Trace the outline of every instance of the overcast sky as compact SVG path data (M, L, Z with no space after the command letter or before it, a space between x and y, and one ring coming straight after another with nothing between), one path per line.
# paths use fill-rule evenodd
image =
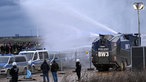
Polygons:
M90 24L92 19L92 21L97 22L106 26L118 32L126 32L124 33L133 32L137 32L137 12L133 9L132 4L137 1L142 1L145 5L146 1L146 0L0 0L0 36L13 35L17 34L24 35L35 35L37 34L36 29L36 24L30 19L32 18L27 16L32 13L32 14L39 13L38 17L41 13L43 16L46 10L52 14L44 15L51 19L47 22L49 23L49 21L51 26L53 22L57 24L59 22L63 23L62 24L66 23L71 24L76 24L76 22L80 21L81 25L79 22L78 26L83 26L82 24L84 23L88 24L88 20ZM145 9L140 12L141 26L141 31L142 33L146 33L145 20L146 22L146 11ZM37 20L46 20L45 17L41 19L34 19ZM78 15L75 19L73 19L73 15ZM91 23L89 27L94 28L93 23L92 25ZM40 8L39 11L36 11L37 8ZM75 27L77 26L75 25L71 25ZM26 7L27 8L22 8L22 7ZM60 14L64 14L65 15L60 15ZM79 15L83 15L82 17L80 16ZM73 14L72 16L71 14L72 12ZM34 11L34 12L31 11L35 10ZM65 8L63 9L60 8ZM27 13L30 12L29 14Z
M69 41L84 40L100 33L100 34L105 33L115 33L119 32L124 33L133 33L137 32L137 13L135 9L134 11L133 6L132 6L134 2L142 2L146 5L146 0L0 0L0 36L14 36L15 34L26 35L41 35L50 40L51 40L50 45L57 45L61 44L71 42ZM141 33L146 34L146 22L145 24L146 18L146 9L145 9L141 11L140 10L141 31ZM57 44L56 43L55 41L59 41L59 39L61 43ZM83 45L85 43L82 41ZM85 39L80 39L80 38L84 38ZM74 43L73 46L75 46Z
M33 26L34 25L30 23L29 18L27 18L26 13L25 15L24 10L21 9L20 5L19 5L15 2L14 1L16 0L0 0L0 36L14 36L15 34L26 35L30 35L35 34L31 31L34 30Z

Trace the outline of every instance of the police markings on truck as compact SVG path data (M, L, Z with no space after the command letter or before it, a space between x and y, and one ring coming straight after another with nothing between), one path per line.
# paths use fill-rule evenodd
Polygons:
M109 48L98 48L98 51L102 51L109 50Z
M98 52L98 57L108 57L109 56L109 52Z
M109 56L109 52L105 52L109 50L109 48L104 48L102 47L102 48L98 48L98 50L99 52L96 54L98 57L108 57ZM101 46L100 46L101 47Z

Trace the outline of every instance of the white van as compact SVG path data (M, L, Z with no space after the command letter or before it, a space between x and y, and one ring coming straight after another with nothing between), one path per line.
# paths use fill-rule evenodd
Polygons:
M12 67L12 63L15 62L16 62L17 66L19 69L19 73L26 73L26 69L28 65L27 59L26 56L14 55L10 56L0 56L0 74L5 74L9 75L9 72Z
M30 51L21 51L20 50L19 55L25 55L27 58L29 63L30 61L31 63L31 70L33 73L41 69L40 68L40 67L44 60L48 60L49 62L49 57L48 50L32 50Z

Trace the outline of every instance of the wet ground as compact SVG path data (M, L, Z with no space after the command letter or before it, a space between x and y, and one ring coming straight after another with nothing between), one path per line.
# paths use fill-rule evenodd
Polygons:
M23 78L26 76L24 75L20 75L18 81L19 82L43 82L43 80L42 73L36 73L38 74L33 74L32 77L32 79L27 79ZM9 76L8 78L1 75L0 82L9 82L10 78ZM62 78L64 77L64 74L59 74L62 72L58 72L58 82L62 82ZM49 75L50 82L53 82L52 74L50 72Z

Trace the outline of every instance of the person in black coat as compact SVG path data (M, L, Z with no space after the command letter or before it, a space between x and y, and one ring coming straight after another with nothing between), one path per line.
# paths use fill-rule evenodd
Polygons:
M79 81L81 77L81 67L80 60L78 58L76 61L76 71L75 69L78 79Z
M13 67L10 69L10 73L11 77L12 77L10 82L18 82L18 76L19 68L17 66L16 62L14 62L12 63Z
M58 82L57 72L59 68L58 62L57 64L55 60L54 60L51 66L51 70L54 81L54 82Z
M44 82L46 82L45 76L46 77L48 82L49 82L49 77L48 73L50 69L50 68L46 60L45 59L41 66L41 69L43 74L43 78Z

